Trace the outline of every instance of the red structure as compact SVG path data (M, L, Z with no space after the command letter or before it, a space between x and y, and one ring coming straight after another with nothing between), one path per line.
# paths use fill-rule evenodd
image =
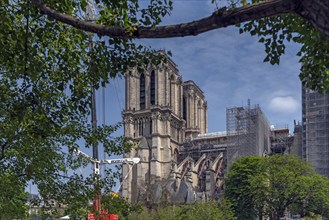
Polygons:
M99 216L95 216L95 214L93 213L88 213L88 220L117 220L119 219L118 215L114 214L102 213L99 214Z

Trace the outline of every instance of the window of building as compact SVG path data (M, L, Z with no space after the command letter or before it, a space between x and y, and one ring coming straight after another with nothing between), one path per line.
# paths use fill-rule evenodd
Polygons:
M140 110L145 109L145 75L142 73L140 77L140 109L142 109Z
M139 136L143 136L143 126L144 128L143 124L143 120L141 118L139 121Z
M151 73L151 79L150 92L151 100L150 98L151 105L155 105L155 72L154 69Z
M186 104L186 100L184 96L183 99L183 118L186 122L187 117Z
M175 148L173 156L173 160L177 163L178 155L178 150L176 149Z
M150 129L149 127L150 131L150 134L154 133L153 132L152 125L153 127L152 119L150 119Z
M172 85L174 81L174 77L172 74L169 79L169 104L171 108L174 104L172 103L173 101L173 97L174 99L173 94L173 85Z

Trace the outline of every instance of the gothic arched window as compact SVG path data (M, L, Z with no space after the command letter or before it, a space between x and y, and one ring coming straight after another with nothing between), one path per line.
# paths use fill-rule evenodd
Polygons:
M143 119L140 119L139 122L139 136L143 136L144 132L143 131L144 126Z
M169 79L169 104L171 108L173 106L173 102L172 104L174 98L173 95L173 85L172 85L174 81L174 77L172 74Z
M155 105L155 72L154 69L151 73L151 78L150 93L151 98L150 101L151 105Z
M187 111L186 106L187 108L186 103L186 99L183 95L183 118L186 122L187 116Z
M175 149L174 152L173 156L173 160L177 163L178 155L179 154L177 149Z
M142 73L140 77L140 109L142 109L140 110L145 109L145 75Z

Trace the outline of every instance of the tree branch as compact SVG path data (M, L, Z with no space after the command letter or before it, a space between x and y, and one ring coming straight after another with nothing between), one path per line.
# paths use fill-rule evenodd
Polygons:
M223 8L217 11L210 16L199 20L186 23L172 25L152 27L139 27L134 31L129 31L126 29L121 27L96 24L92 22L81 20L70 15L64 14L50 8L40 0L32 0L33 4L43 13L57 20L82 30L95 33L104 36L127 38L163 38L193 36L212 30L221 28L247 21L277 15L296 12L297 6L300 0L270 0L250 5L243 6L239 8L226 10L226 8Z
M5 149L8 143L8 141L7 141L1 145L1 152L0 161L5 158Z
M302 17L312 23L313 26L317 29L329 39L329 0L300 0L301 2L300 7L297 11Z

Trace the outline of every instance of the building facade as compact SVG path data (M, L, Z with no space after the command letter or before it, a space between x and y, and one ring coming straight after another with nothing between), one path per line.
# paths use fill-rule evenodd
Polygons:
M316 92L306 88L302 88L302 155L305 160L310 163L317 173L321 174L329 177L329 94L320 94Z
M136 166L123 184L122 195L126 197L133 202L140 201L147 190L144 186L150 186L155 183L170 179L177 167L177 158L179 153L179 149L185 140L207 132L207 103L201 90L193 81L183 82L175 63L168 58L168 62L160 64L159 66L149 66L145 72L140 73L135 70L130 71L125 75L126 85L126 107L123 113L124 125L124 134L127 139L133 141L140 143L137 149L132 150L127 157L141 157L141 163ZM129 172L129 165L124 165L123 170L124 175Z
M208 198L213 199L218 199L222 193L224 174L227 167L235 160L240 157L252 155L262 156L271 153L271 130L268 121L258 105L251 107L249 102L248 106L227 108L227 119L226 123L227 131L221 132L208 133L208 107L202 90L192 81L183 81L175 63L168 58L168 62L155 66L150 65L142 74L133 69L125 74L126 86L126 105L123 113L124 127L124 134L127 139L137 143L136 147L124 157L139 157L142 162L132 167L128 164L123 164L123 177L128 177L124 181L121 189L122 196L126 197L132 203L140 202L145 204L158 204L162 202L175 203L191 203L198 199Z

